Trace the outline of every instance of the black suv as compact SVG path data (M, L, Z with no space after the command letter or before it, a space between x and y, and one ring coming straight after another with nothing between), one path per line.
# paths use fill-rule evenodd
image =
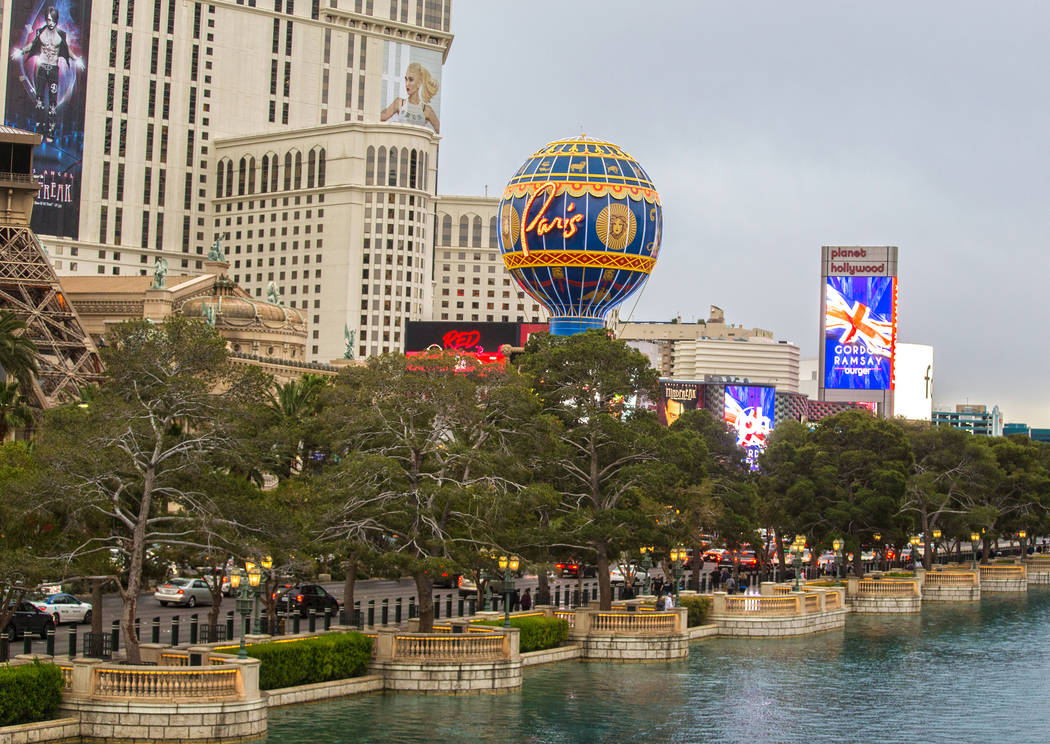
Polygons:
M53 616L39 609L28 601L22 600L2 632L11 640L22 637L29 633L37 634L42 639L46 639L48 629L56 627Z
M320 585L300 583L279 585L273 595L276 600L276 607L278 612L298 611L302 617L307 617L311 609L315 610L317 614L323 615L326 608L330 608L333 617L338 617L340 602Z

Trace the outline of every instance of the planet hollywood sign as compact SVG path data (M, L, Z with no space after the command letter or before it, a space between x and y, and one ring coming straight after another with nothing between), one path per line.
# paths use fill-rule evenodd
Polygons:
M855 247L823 246L822 276L897 276L896 248L892 247Z

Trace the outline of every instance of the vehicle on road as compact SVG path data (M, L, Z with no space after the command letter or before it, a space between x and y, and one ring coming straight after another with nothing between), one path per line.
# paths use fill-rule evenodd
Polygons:
M212 598L210 589L205 579L195 578L185 578L175 577L162 584L160 584L154 594L154 598L158 600L161 606L166 606L170 604L191 607L201 604L211 604Z
M647 580L647 575L645 571L637 568L629 568L626 574L621 566L617 565L610 568L610 584L616 586L622 586L626 585L626 577L633 574L632 586L636 586Z
M66 622L77 623L90 623L92 618L92 604L81 601L71 594L63 593L56 593L48 596L41 600L30 600L31 604L38 609L51 615L56 625Z
M333 617L338 617L340 605L338 600L320 585L308 583L279 585L271 597L276 601L277 612L284 613L296 611L303 617L308 617L311 609L322 615L329 608Z
M29 634L36 634L42 639L46 639L48 630L56 627L54 619L51 614L39 609L27 600L21 600L10 619L1 632L11 641Z
M597 578L597 567L584 564L576 560L568 560L563 562L559 562L555 564L555 571L556 575L562 578Z

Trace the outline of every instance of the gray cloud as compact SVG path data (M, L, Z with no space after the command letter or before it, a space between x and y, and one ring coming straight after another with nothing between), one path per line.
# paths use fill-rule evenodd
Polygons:
M641 161L662 193L666 229L660 261L637 307L636 319L703 318L710 303L724 307L730 321L769 328L815 357L818 339L819 248L823 244L894 244L900 246L900 339L935 345L937 405L971 401L1000 405L1008 420L1050 427L1050 394L1041 383L1050 355L1042 342L1048 313L1041 301L1047 277L1047 195L1050 165L1045 139L1050 123L1044 80L1050 54L1045 42L1050 10L1044 3L912 2L625 2L606 0L539 0L515 5L487 0L455 0L453 11L454 42L444 76L440 191L497 194L522 161L546 141L582 132L617 142Z

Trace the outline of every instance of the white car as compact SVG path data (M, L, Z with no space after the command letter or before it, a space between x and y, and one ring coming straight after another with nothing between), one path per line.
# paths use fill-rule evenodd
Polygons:
M31 601L32 605L38 609L51 615L57 625L63 622L82 623L90 623L92 618L92 605L79 600L71 594L63 593L57 593L49 596L45 599L40 601Z
M610 584L615 585L626 585L626 578L622 567L617 565L610 568ZM634 585L646 579L646 573L639 569L634 569Z

